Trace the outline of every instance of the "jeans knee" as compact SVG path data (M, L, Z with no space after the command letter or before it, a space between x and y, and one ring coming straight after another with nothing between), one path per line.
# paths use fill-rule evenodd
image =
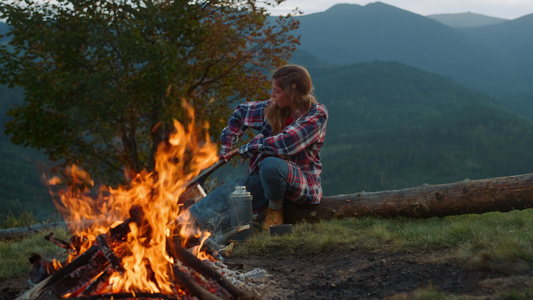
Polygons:
M260 170L260 174L262 179L267 179L281 181L285 181L288 175L288 166L286 161L280 158L274 157L266 157L261 163Z

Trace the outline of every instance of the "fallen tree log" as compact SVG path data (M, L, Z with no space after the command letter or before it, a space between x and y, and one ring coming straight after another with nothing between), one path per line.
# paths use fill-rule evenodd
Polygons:
M102 219L103 220L92 220L74 221L66 222L62 221L60 222L46 223L36 224L24 227L20 227L4 229L0 229L0 240L7 240L21 238L30 235L45 231L52 230L59 228L65 228L79 226L83 226L87 227L96 224L101 223L106 221Z
M424 218L464 214L477 214L494 211L504 212L514 210L533 208L533 173L519 175L476 180L465 180L453 183L434 185L423 185L405 189L374 192L361 192L352 194L329 196L324 197L319 205L297 206L289 204L284 211L284 218L286 223L295 223L304 221L313 222L324 219L368 216L393 217ZM0 230L0 239L10 239L58 226L66 226L65 222L60 223L36 225L25 227Z
M312 222L324 219L357 217L366 216L424 218L464 214L477 214L494 211L499 211L503 212L533 208L533 173L527 174L478 180L465 180L449 184L425 185L405 189L374 192L362 192L353 194L330 196L324 197L319 205L298 206L290 205L284 210L284 218L286 223L295 223L303 221Z
M54 229L58 227L62 227L66 228L67 224L64 222L56 222L52 223L36 224L24 227L20 227L5 229L0 230L0 239L12 239L24 237L24 236L34 234L46 230Z

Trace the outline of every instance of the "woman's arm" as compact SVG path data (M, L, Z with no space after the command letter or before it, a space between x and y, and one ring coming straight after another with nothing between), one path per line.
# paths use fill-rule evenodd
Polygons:
M242 154L257 151L270 155L293 155L301 151L322 137L327 122L328 114L327 109L322 104L317 104L311 109L309 113L292 124L284 128L282 132L274 136L266 137L260 134L254 137L248 144L241 146L239 152Z
M249 102L238 105L230 117L227 126L222 131L220 139L221 141L221 155L226 156L232 149L233 145L237 143L239 138L245 133L246 129L251 128L259 129L264 121L264 109L270 102L270 100L266 101L256 102Z

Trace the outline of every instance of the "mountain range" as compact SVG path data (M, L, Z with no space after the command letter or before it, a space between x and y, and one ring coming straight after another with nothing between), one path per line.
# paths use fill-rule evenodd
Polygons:
M377 1L364 6L353 4L338 4L323 12L295 17L300 21L300 27L295 34L301 36L301 45L298 51L303 51L325 63L333 65L343 65L376 60L387 61L395 61L449 77L472 88L483 92L495 98L507 107L512 109L518 113L533 119L533 110L530 104L533 100L533 86L531 82L533 71L533 14L526 15L520 18L491 25L462 28L456 28L445 25L431 18L400 9Z
M450 27L460 28L471 27L477 27L481 26L492 25L502 23L508 21L508 19L499 18L487 16L470 12L465 13L443 14L436 14L426 16Z

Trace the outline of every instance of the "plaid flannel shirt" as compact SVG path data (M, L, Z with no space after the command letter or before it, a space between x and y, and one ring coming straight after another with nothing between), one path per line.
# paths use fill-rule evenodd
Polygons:
M286 195L288 199L301 204L318 204L322 197L322 191L320 175L322 168L321 158L319 154L325 138L328 113L326 107L319 103L314 103L309 110L296 112L295 120L284 128L281 133L273 136L271 127L265 118L264 113L265 108L272 103L271 99L266 101L249 102L238 105L230 118L227 126L223 130L221 136L222 147L220 155L225 155L231 151L232 147L249 127L259 132L250 141L239 148L239 153L244 157L251 158L248 173L251 174L258 170L259 165L263 158L270 156L280 157L288 161L289 173L287 180L288 184Z

